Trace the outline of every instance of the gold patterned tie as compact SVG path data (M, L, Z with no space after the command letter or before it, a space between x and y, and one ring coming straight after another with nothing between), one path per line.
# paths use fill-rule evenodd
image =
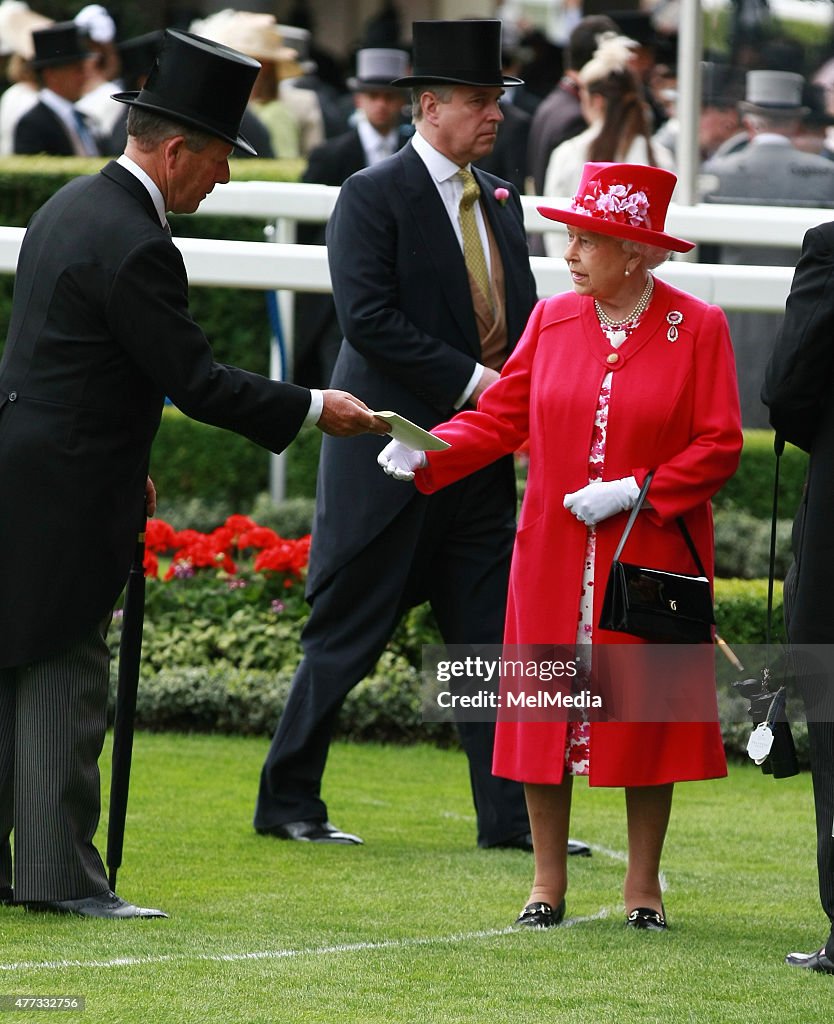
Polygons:
M489 277L486 261L474 209L474 205L480 197L480 189L471 171L462 167L456 175L463 183L463 192L459 206L459 220L462 236L465 263L476 284L486 299L491 302L491 293Z

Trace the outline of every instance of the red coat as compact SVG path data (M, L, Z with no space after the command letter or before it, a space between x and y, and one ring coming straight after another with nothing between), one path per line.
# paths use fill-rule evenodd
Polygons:
M483 394L477 410L463 412L434 432L452 443L452 448L429 455L428 467L416 475L417 488L427 493L447 485L529 440L529 470L512 563L505 634L505 644L574 644L587 528L562 506L564 495L588 483L588 456L601 383L610 369L613 373L604 469L605 480L634 475L640 485L650 469L656 469L648 496L652 509L639 514L623 558L657 568L694 574L696 570L674 519L683 516L705 568L711 576L714 557L710 498L736 470L742 443L736 371L724 312L656 279L654 298L639 328L616 353L600 330L592 299L568 293L539 302L498 381ZM712 723L591 723L590 785L643 785L724 776L726 765L716 711ZM558 783L562 778L566 723L505 721L498 719L493 770L499 775L527 782ZM593 622L597 622L609 565L627 517L623 512L598 524ZM715 707L711 657L698 674L702 700ZM643 642L595 628L594 643ZM682 313L676 342L667 339L669 311Z

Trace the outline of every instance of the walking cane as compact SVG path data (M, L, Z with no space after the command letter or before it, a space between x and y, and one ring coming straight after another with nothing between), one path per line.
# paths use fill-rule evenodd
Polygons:
M118 681L115 714L111 774L110 802L106 858L109 871L109 888L115 892L117 871L121 865L129 788L138 684L140 668L145 592L144 558L145 544L145 525L139 533L125 593L119 656Z

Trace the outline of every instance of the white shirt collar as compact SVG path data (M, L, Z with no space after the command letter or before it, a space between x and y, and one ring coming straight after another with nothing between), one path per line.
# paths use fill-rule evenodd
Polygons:
M412 144L415 150L423 161L435 182L439 184L453 178L461 168L455 163L436 149L421 135L418 124L417 129L412 138Z
M378 160L380 145L385 143L387 156L396 151L398 139L398 130L395 128L383 135L376 130L368 121L366 117L360 115L356 121L356 127L363 149L372 161Z
M73 103L47 88L42 88L39 92L39 98L43 103L49 107L65 122L74 127L74 120L73 113L75 108Z
M160 190L156 184L150 177L139 165L123 153L116 162L132 174L144 185L152 200L162 227L167 228L168 224L166 215L164 199Z
M792 147L790 139L781 134L770 132L764 132L753 136L750 143L752 145L778 145Z

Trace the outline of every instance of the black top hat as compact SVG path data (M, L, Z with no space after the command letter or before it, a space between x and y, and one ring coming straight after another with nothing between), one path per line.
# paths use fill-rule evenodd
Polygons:
M144 109L216 136L257 157L256 149L240 134L240 126L260 65L257 61L221 44L184 32L168 29L165 33L161 49L155 59L144 87L139 91L117 93L112 96L113 100Z
M823 86L806 80L802 89L802 103L808 108L808 112L803 119L804 124L813 127L826 127L834 125L834 117L828 110L826 104L826 92Z
M164 38L164 31L157 30L142 35L130 38L119 43L118 47L121 63L122 77L126 84L135 83L140 76L147 75L153 66L156 56L160 49Z
M652 48L657 46L658 39L650 13L637 10L606 10L606 12L616 24L621 32L637 42L641 47Z
M738 68L729 64L711 61L703 61L701 65L701 106L722 109L735 109L744 96L744 76L742 71Z
M73 20L56 24L31 32L34 48L34 57L29 64L36 69L83 61L91 55L82 45L82 35Z
M466 19L457 21L416 21L412 25L413 56L412 75L394 80L391 84L397 86L409 86L428 83L442 83L492 87L524 85L523 80L502 74L501 54L501 21Z

